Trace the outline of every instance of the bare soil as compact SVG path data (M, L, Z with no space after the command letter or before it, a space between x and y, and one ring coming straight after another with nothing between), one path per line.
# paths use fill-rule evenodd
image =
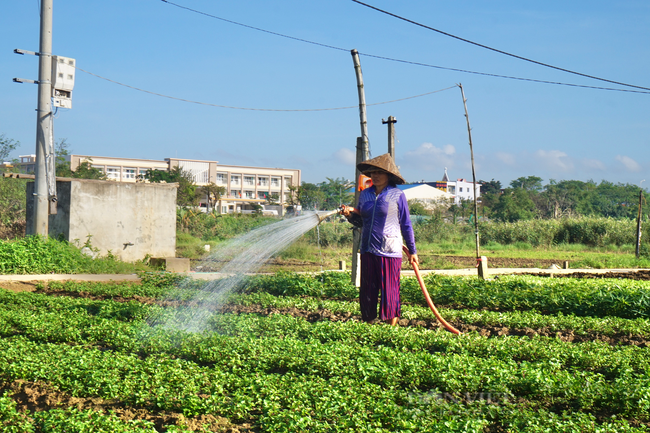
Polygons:
M554 264L559 265L565 260L561 259L539 259L517 258L495 257L489 257L489 267L496 268L547 268ZM459 268L472 268L476 266L476 257L466 256L434 255L419 255L421 261L430 260L447 262Z
M112 411L121 419L125 421L134 420L146 420L154 423L158 431L165 431L164 426L169 425L185 426L194 431L204 431L228 433L244 433L257 431L248 424L235 425L225 418L211 415L202 415L195 417L186 417L181 413L158 411L152 411L145 408L139 408L129 407L125 404L117 400L106 400L96 397L83 398L71 396L58 390L53 386L44 382L33 382L21 380L17 380L7 383L0 382L0 396L7 390L17 405L17 410L26 414L41 411L59 408L69 408L74 407L81 410L92 410L104 413Z
M29 282L7 281L0 281L0 288L2 288L14 292L33 292L37 290L37 285L40 282L35 281Z

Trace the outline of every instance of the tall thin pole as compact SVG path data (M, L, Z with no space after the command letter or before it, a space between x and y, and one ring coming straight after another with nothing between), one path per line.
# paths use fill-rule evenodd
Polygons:
M44 236L48 236L48 192L46 172L46 147L52 132L51 92L52 44L53 0L41 0L40 42L39 49L39 71L37 117L35 175L33 233Z
M394 125L397 121L395 117L389 115L388 120L382 120L382 124L388 124L388 152L395 160L395 127Z
M639 195L639 200L637 220L636 246L635 251L636 256L637 260L640 256L641 236L641 226L642 208L643 190L640 190Z
M363 160L369 159L369 143L367 125L365 95L364 86L358 51L354 48L351 52L353 59L356 76L358 90L359 106L360 121L362 145Z
M475 230L476 248L476 257L478 261L480 258L479 236L478 217L478 209L476 193L476 182L475 169L472 140L470 122L467 107L466 100L463 89L462 84L459 83L458 85L461 91L464 107L467 126L469 139L469 144L471 156L472 174L473 179L474 213Z
M357 137L357 145L356 160L357 164L368 159L369 159L369 143L367 125L365 95L364 86L358 51L354 48L351 52L353 59L357 83L359 103L359 109L361 133L361 137ZM351 275L351 281L356 287L360 287L360 260L359 253L361 234L359 228L354 228L353 233L352 266ZM359 180L360 172L355 167L355 208L358 204L359 192Z
M355 287L360 287L360 254L359 254L361 239L361 230L357 227L353 227L353 246L352 250L351 283L355 285ZM361 137L357 137L356 146L355 183L355 194L354 201L355 207L357 207L360 193L360 172L356 166L363 161L363 141Z

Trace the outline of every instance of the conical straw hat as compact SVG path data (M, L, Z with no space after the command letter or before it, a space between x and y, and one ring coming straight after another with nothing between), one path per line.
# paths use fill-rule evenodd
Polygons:
M357 164L357 168L364 174L369 171L373 171L373 169L380 169L386 171L393 179L396 184L404 184L406 183L404 179L401 175L391 155L387 153Z

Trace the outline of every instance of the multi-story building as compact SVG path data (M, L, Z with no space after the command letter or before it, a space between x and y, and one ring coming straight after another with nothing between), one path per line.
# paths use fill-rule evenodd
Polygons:
M0 169L18 169L21 173L28 174L33 174L35 171L35 163L36 157L35 153L30 155L20 155L18 160L10 162L6 161L0 164Z
M480 189L481 185L477 183L469 182L466 179L460 178L455 181L450 181L447 172L447 168L445 168L445 172L441 181L431 182L422 182L453 195L454 204L458 205L463 201L474 201L474 188L476 191L476 198L479 199L480 195Z
M301 181L301 171L297 169L269 168L245 166L223 165L215 161L194 160L174 158L167 158L163 160L153 160L107 157L83 155L69 155L70 167L74 172L82 162L89 161L92 167L98 168L104 172L109 180L124 182L138 182L148 169L167 171L176 167L180 167L192 175L194 182L197 186L202 186L212 183L225 188L225 192L217 206L217 210L221 213L238 213L244 211L252 210L252 204L265 204L271 197L277 204L279 214L289 200L290 186L299 186ZM202 206L206 205L207 200L202 198Z

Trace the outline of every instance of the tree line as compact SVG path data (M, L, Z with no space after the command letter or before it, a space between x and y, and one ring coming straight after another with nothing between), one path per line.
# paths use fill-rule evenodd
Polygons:
M566 180L558 181L551 179L545 185L542 178L535 176L526 176L511 181L508 187L503 187L500 181L493 179L489 181L480 180L481 194L478 203L479 217L504 222L537 219L552 219L590 216L633 219L637 217L640 192L647 192L638 186L630 184L615 183L603 180L599 183L592 181ZM342 204L353 204L354 195L350 190L354 185L349 181L339 178L329 178L325 181L317 184L304 182L299 186L291 188L294 204L301 204L305 209L332 210ZM424 215L445 213L451 216L461 218L471 218L474 212L474 204L471 200L463 201L459 204L441 203L434 209L428 207L423 203L413 199L410 203L411 214ZM642 203L642 215L647 215L650 208L643 198Z
M638 217L640 193L646 193L639 186L627 183L615 183L603 180L599 183L592 181L567 180L557 181L552 179L544 186L542 178L535 176L527 176L513 180L507 188L502 188L501 183L493 179L488 182L481 181L482 189L479 214L499 221L510 222L539 218L550 219L584 216L593 216L630 219ZM642 214L646 216L650 209L645 200L641 196Z

